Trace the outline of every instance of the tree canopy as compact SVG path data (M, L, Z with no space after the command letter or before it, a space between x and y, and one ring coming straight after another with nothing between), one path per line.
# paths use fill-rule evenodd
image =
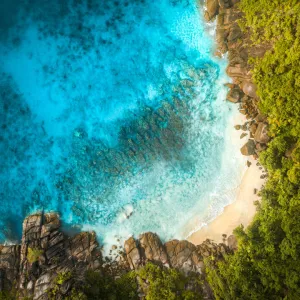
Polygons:
M251 31L252 43L267 43L272 45L272 49L265 54L263 58L250 58L250 62L253 66L253 78L258 87L257 93L260 97L259 108L267 116L272 139L269 143L267 149L261 153L259 159L263 166L267 169L269 176L267 183L261 193L263 197L253 223L245 230L241 226L234 231L238 239L238 250L232 255L228 255L224 261L216 262L207 260L208 279L217 299L300 299L300 193L299 189L300 181L300 34L300 3L296 0L241 0L240 7L245 16L243 28Z

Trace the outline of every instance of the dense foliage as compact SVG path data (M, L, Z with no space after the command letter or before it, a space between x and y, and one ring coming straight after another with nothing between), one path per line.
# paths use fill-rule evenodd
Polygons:
M199 275L195 274L186 275L175 269L159 266L152 263L148 263L137 271L130 271L118 276L102 271L88 271L85 275L84 282L76 282L76 276L71 272L61 272L57 274L52 283L52 287L47 292L49 299L84 300L137 300L141 297L146 300L199 300L203 299L202 293L203 289L202 283ZM0 300L11 300L19 298L16 290L8 292L0 292ZM69 295L62 294L63 286L67 286L72 281L73 287ZM25 297L24 300L28 299L32 299L32 297Z
M0 300L12 300L16 299L15 294L13 292L9 292L3 291L4 292L0 292Z
M158 266L151 263L149 263L137 271L131 271L117 278L108 275L104 275L97 272L91 271L88 272L86 278L86 285L83 290L86 297L86 299L109 300L131 300L140 299L138 296L138 290L143 294L146 300L202 300L202 286L198 276L186 276L180 272L174 269L170 269Z
M144 287L143 289L146 293L146 300L198 300L202 299L202 287L201 282L199 277L191 275L190 276L186 276L180 272L175 269L162 268L153 264L149 263L144 267L137 272L139 280L140 286Z
M86 275L86 285L84 288L84 293L88 299L103 300L119 300L117 299L132 300L139 299L137 293L137 285L135 272L132 271L125 274L116 279L111 276L106 274L104 275L98 272L88 271Z
M38 249L34 248L30 248L29 246L27 256L27 260L31 263L33 263L37 261L38 261L38 260L43 253L43 250Z
M300 2L296 0L242 0L240 6L245 15L244 29L250 28L253 42L272 45L272 50L268 51L262 59L252 59L254 79L258 87L258 93L260 97L260 109L268 118L272 139L267 148L260 156L260 161L268 171L269 178L262 192L262 200L257 214L251 226L244 230L241 226L235 230L239 243L238 251L233 255L227 256L225 260L216 264L208 260L208 279L213 289L217 299L300 299L300 193L299 189L300 181L300 35Z

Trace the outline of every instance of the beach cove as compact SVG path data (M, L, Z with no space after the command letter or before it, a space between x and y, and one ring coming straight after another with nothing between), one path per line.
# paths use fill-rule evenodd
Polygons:
M227 95L226 99L238 106L240 114L233 122L232 126L239 132L240 136L238 141L237 135L231 132L227 133L231 138L233 144L240 149L241 155L248 157L246 165L234 202L224 208L224 211L208 223L198 225L199 230L194 230L188 235L187 239L197 245L207 239L211 239L219 243L226 241L226 237L230 236L235 228L241 225L245 228L250 225L255 215L260 199L259 192L266 181L267 175L264 169L257 160L260 153L267 148L266 144L271 140L266 131L268 124L265 117L260 112L258 108L258 97L256 93L257 88L252 79L252 69L248 62L248 57L258 58L263 56L270 46L257 44L247 47L251 42L249 35L241 30L237 22L242 19L242 15L238 5L231 6L240 1L221 1L217 4L213 1L207 0L205 8L205 19L209 22L216 19L217 24L215 37L217 47L214 55L221 56L228 54L229 59L226 72L231 78L233 83L229 84L230 90ZM191 228L191 224L195 224L198 220L194 219L187 225L186 232Z
M214 57L214 25L207 28L202 9L195 1L174 2L165 0L158 4L147 1L137 3L121 2L118 6L111 1L102 7L92 1L89 5L70 1L51 5L35 3L29 6L20 6L3 29L1 42L2 76L1 80L3 113L1 126L5 129L1 145L2 149L1 190L2 200L0 224L5 229L1 234L1 240L18 240L22 231L15 221L21 222L26 215L41 210L58 212L67 226L95 231L104 244L110 245L131 235L147 231L157 232L163 239L186 237L180 232L196 212L204 223L219 215L225 206L234 201L245 163L236 146L232 144L228 132L234 131L231 120L238 114L237 107L225 100L228 88L224 85L229 79L225 72L227 60ZM46 10L52 13L46 15L40 13ZM57 25L58 16L61 22Z
M65 0L54 6L22 7L17 14L10 4L5 8L11 13L0 19L0 29L11 28L0 32L0 49L7 59L2 66L0 125L4 130L0 138L2 172L0 178L5 183L0 192L3 199L0 211L0 298L9 299L59 300L118 299L126 300L217 299L300 299L299 278L299 191L300 135L298 79L299 71L299 25L300 5L297 1L207 0L203 2L167 0L155 4L144 0L136 2L108 2L100 8L93 0L86 2ZM48 41L49 56L41 56L42 44ZM55 30L51 24L59 14L64 29L57 22ZM61 65L67 67L60 78ZM47 17L39 15L46 7ZM35 41L32 29L37 33ZM22 77L27 72L27 81ZM96 48L97 60L93 55ZM120 48L118 41L124 42Z

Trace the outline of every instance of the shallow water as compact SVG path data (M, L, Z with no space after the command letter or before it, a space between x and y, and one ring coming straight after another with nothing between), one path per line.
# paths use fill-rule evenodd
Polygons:
M225 135L230 120L234 114L234 108L224 101L226 90L223 85L227 80L224 70L227 62L212 57L213 38L206 30L201 11L194 0L87 1L75 0L35 1L4 0L0 18L0 97L1 103L0 118L1 132L0 139L1 163L0 210L0 239L14 240L20 237L21 221L28 213L43 209L59 211L66 224L96 230L103 241L109 243L117 236L124 237L150 230L159 233L162 238L182 238L180 230L197 211L200 221L204 222L220 211L228 203L233 201L242 163L238 150Z

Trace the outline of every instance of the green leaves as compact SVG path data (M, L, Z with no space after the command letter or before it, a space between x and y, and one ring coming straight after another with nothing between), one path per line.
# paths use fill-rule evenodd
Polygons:
M94 271L88 271L86 275L86 285L84 288L84 293L87 297L87 299L104 300L116 300L120 299L129 300L135 300L139 299L137 292L138 287L136 281L136 275L134 271L131 271L122 275L122 276L117 279L107 274L102 274L98 272Z
M86 284L83 291L87 298L87 299L108 300L132 300L139 299L138 294L138 288L145 294L145 300L202 300L202 283L198 274L190 274L187 276L175 269L162 267L151 263L148 263L137 271L132 271L125 273L121 276L116 278L108 274L104 274L94 271L88 271L86 275Z
M259 210L253 222L245 231L243 227L238 227L235 231L238 241L238 250L232 255L227 256L223 262L206 261L209 282L217 299L300 299L300 194L300 47L300 2L296 0L241 0L240 6L245 15L244 28L250 28L253 44L264 43L272 45L273 49L265 54L263 58L250 58L249 63L254 67L253 76L258 88L257 92L260 97L259 108L268 118L270 134L273 138L265 151L260 154L260 161L268 171L269 178L262 192L262 200Z
M33 263L39 260L40 256L43 255L43 250L35 248L30 248L29 246L27 256L27 260L31 263Z
M139 283L142 288L146 293L146 300L198 300L202 299L202 285L200 279L197 275L190 274L189 276L186 276L180 272L174 269L170 269L158 266L151 263L147 263L145 267L141 268L137 273L139 279ZM188 285L190 288L186 289Z

